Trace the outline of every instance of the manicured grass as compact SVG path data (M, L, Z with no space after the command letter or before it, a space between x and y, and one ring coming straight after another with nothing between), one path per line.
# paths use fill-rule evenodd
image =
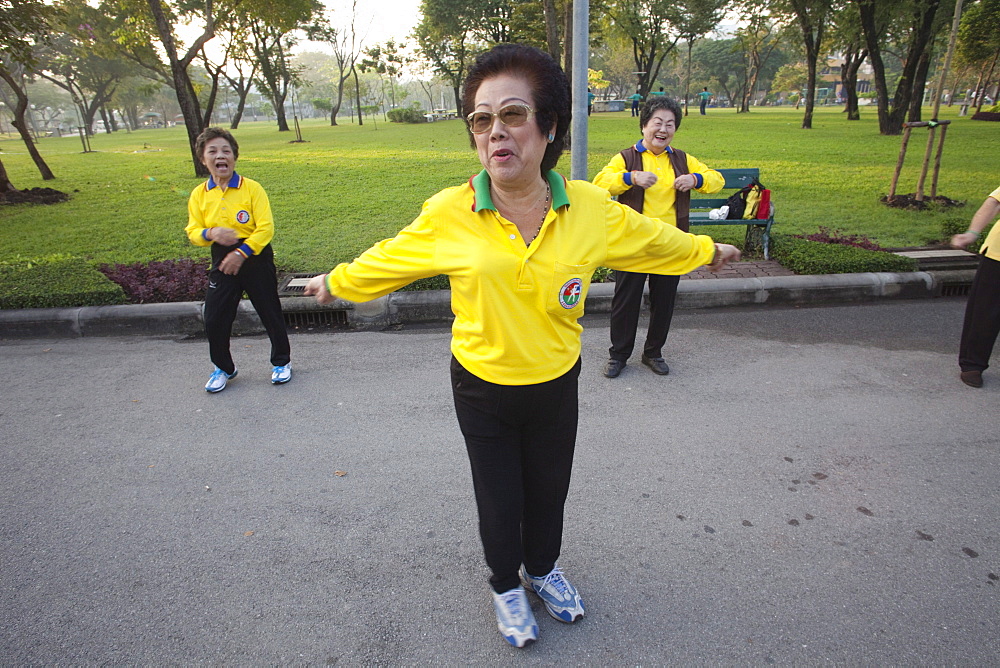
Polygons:
M696 113L684 119L673 143L714 167L760 166L764 184L772 189L780 233L809 233L825 226L868 236L885 246L914 246L941 239L945 221L965 223L996 184L999 162L995 148L1000 137L1000 124L958 118L956 106L941 113L951 120L937 194L970 203L958 209L917 212L889 209L877 201L889 186L902 139L878 135L874 109L864 109L862 121L848 123L837 108L817 109L813 130L801 130L801 110L760 108L739 116L731 110L713 109L703 118ZM348 261L375 242L392 235L416 216L424 199L441 189L462 183L481 168L460 120L421 125L399 125L381 121L332 127L317 119L303 122L304 144L291 143L293 133L278 133L271 122L244 123L236 133L241 146L238 171L263 183L270 196L277 224L276 258L280 268L290 271L324 271L341 261ZM102 263L146 261L205 256L206 250L191 246L184 235L187 192L201 182L193 174L185 133L179 128L99 135L90 140L95 153L83 154L78 137L42 139L39 148L58 178L44 183L19 140L0 136L1 156L14 184L20 188L51 187L72 194L70 202L53 205L0 205L0 261L62 252ZM614 154L638 139L638 123L627 112L595 114L590 117L589 176L595 175ZM914 192L928 131L914 133L898 193ZM568 153L558 168L568 174Z

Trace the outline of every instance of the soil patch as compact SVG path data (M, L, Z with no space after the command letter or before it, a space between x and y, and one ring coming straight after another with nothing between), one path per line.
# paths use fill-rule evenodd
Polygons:
M0 194L0 204L19 204L23 203L44 204L51 204L68 201L69 195L63 192L49 188L31 188L23 190L15 190L4 194Z
M895 208L902 208L912 210L922 210L926 208L931 204L944 208L964 206L965 202L951 199L947 197L938 195L932 198L927 196L921 201L917 201L915 193L899 194L892 196L882 196L879 201L888 206Z

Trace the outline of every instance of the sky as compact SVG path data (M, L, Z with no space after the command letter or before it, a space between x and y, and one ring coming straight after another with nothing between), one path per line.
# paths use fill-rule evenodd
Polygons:
M406 40L416 25L418 19L420 0L359 0L357 4L357 19L355 26L359 37L363 38L365 46L383 43L389 39L394 39L398 42ZM342 27L350 20L352 0L325 0L324 4L333 12L330 18L334 27Z

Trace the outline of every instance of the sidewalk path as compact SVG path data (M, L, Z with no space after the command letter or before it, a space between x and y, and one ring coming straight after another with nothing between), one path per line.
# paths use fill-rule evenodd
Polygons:
M0 470L0 654L9 665L689 665L995 665L1000 631L1000 495L995 472L1000 469L1000 373L987 372L985 388L973 390L957 380L956 352L963 300L945 298L827 307L688 310L677 313L666 351L672 374L662 378L633 362L613 382L600 375L609 339L606 317L588 315L583 341L580 435L560 563L586 598L588 617L569 627L549 618L533 599L542 638L525 651L508 647L497 632L486 584L466 455L454 415L448 380L449 332L441 327L384 332L292 334L295 378L286 386L270 385L266 336L234 340L240 375L218 396L201 389L209 371L206 342L130 336L0 342L11 377L0 400L3 460Z

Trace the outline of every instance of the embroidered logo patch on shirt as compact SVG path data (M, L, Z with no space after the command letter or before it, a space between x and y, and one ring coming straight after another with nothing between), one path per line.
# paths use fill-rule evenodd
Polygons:
M582 292L582 280L579 278L572 278L561 286L559 293L559 302L562 307L566 309L571 309L577 305L580 300Z
M238 223L245 224L250 221L250 215L248 211L244 210L240 210L236 215L236 219Z

